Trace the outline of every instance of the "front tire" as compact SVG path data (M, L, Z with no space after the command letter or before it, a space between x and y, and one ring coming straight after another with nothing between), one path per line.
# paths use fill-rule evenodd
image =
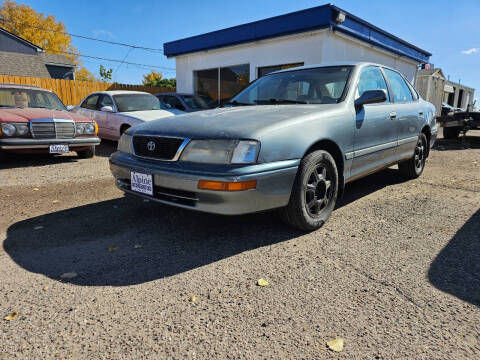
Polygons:
M89 158L93 158L95 154L95 146L92 146L88 148L89 149L78 151L76 152L78 157L84 159Z
M413 157L406 161L398 164L399 170L402 175L407 178L412 179L418 178L422 173L424 169L427 155L428 153L428 143L425 135L423 133L419 135L417 143L415 148Z
M319 150L311 153L302 159L293 187L288 205L284 208L280 209L280 213L285 222L292 226L305 231L313 231L319 229L329 218L335 206L339 187L338 174L336 164L332 156L327 151Z

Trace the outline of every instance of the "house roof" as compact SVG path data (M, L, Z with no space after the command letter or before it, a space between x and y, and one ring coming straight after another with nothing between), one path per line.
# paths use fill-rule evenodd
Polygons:
M21 53L17 53L0 51L0 74L7 75L21 76L40 77L45 77L49 79L50 75L41 57L37 55L29 55Z
M44 50L44 49L22 38L8 31L1 27L0 28L0 32L1 32L10 37L28 46L33 48L39 52L43 52Z
M439 68L433 68L429 69L422 69L418 71L418 76L433 76L433 75L443 78L441 79L445 79L445 77L442 70Z
M41 53L40 56L45 64L63 66L69 67L73 67L75 66L73 62L65 56L61 54L47 53Z
M328 28L351 36L399 55L407 57L419 62L427 62L432 54L409 43L331 4L324 5L265 19L216 31L174 41L164 43L164 53L167 57L171 57L206 50L213 49L293 34ZM338 24L335 20L338 13L345 13L345 20Z

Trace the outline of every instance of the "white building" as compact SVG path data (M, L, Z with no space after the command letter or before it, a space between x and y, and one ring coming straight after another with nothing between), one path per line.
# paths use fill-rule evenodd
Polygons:
M419 63L427 63L431 54L331 4L317 7L262 20L208 33L163 44L166 57L175 57L176 67L177 92L206 94L218 101L232 96L250 82L269 72L293 66L316 64L339 61L370 61L387 65L400 70L413 84Z

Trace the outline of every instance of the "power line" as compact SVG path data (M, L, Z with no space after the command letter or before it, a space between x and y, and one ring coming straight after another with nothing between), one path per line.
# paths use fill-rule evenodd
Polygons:
M77 54L75 53L57 50L49 50L54 53L64 54L83 57L102 60L107 61L113 62L117 62L125 64L140 66L144 66L150 68L155 68L169 70L177 70L174 68L166 67L147 64L136 63L123 61L123 60L116 59L112 59L94 56L89 55Z
M163 53L163 50L161 49L152 48L134 45L129 44L125 43L111 41L99 39L87 36L82 35L74 34L67 32L58 31L46 28L34 26L29 24L17 22L12 20L8 20L4 18L0 18L0 21L12 23L18 25L29 27L34 29L53 32L80 38L88 40L96 41L106 43L113 45L117 45L122 46L149 51L159 53Z

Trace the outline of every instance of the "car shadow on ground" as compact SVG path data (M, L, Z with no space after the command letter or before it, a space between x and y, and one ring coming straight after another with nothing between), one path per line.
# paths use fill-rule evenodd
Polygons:
M428 274L429 280L434 286L440 290L479 307L480 307L480 208L457 232L449 242L435 258L430 267Z
M26 153L20 154L7 154L5 160L0 160L0 169L8 169L21 168L35 166L35 167L53 165L61 163L77 162L78 158L75 152L70 152L70 153L62 155L41 154L37 153L31 154ZM117 146L117 142L102 140L102 143L96 147L96 156L103 157L109 157L112 153L116 151Z
M474 149L480 149L480 136L471 135L470 136L468 132L465 138L461 135L456 139L447 139L441 138L437 139L433 147L434 150L441 151L457 150ZM477 133L480 135L480 131L470 132L473 134Z
M113 141L104 139L102 139L100 145L96 147L96 156L103 157L108 157L114 152L117 150L117 141Z
M76 272L78 277L61 280L82 286L124 286L138 284L181 273L257 248L264 247L301 236L305 233L283 224L275 211L231 217L200 213L168 206L130 196L94 203L32 218L16 223L9 227L3 245L5 250L18 265L31 272L42 274L58 281L63 273ZM396 170L388 169L348 185L347 193L340 201L338 207L344 206L384 187L404 181ZM322 241L322 230L318 230L318 241Z

